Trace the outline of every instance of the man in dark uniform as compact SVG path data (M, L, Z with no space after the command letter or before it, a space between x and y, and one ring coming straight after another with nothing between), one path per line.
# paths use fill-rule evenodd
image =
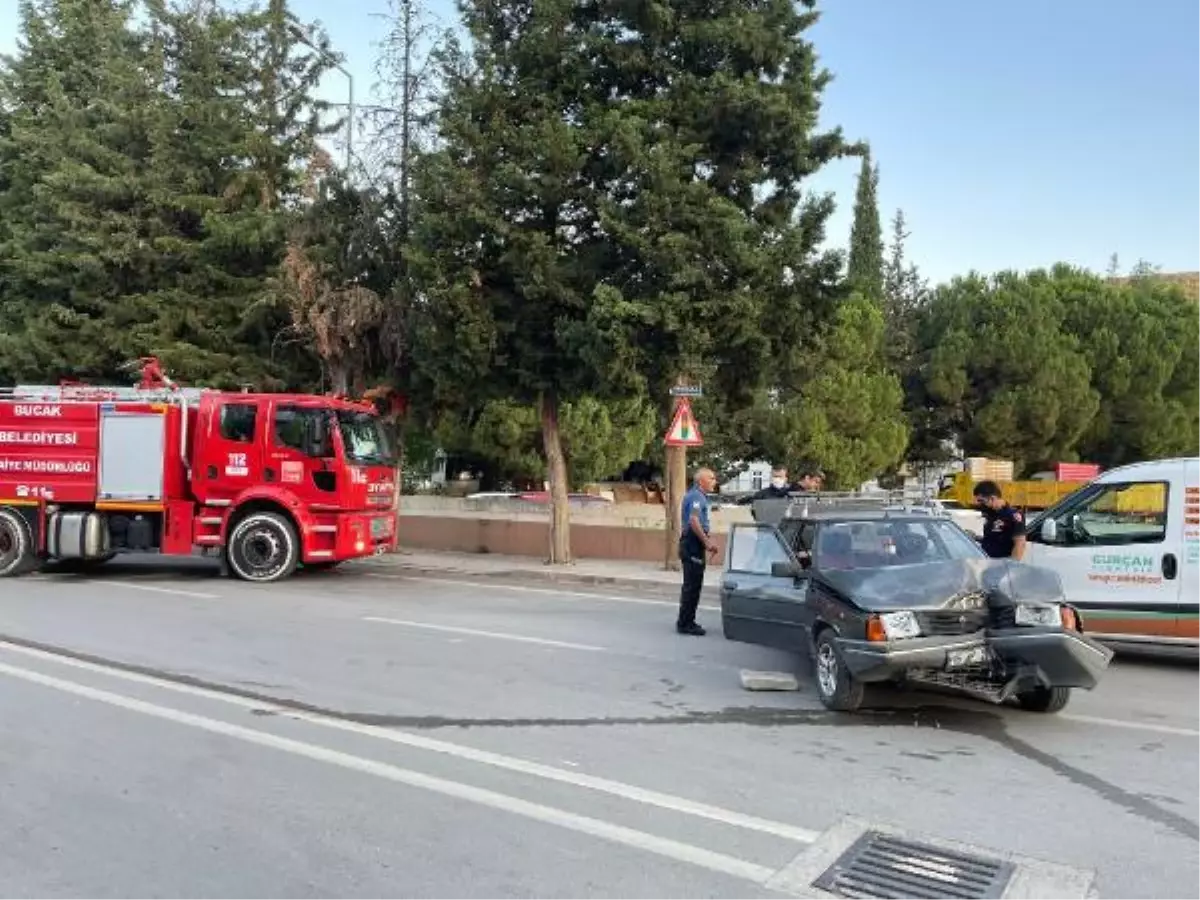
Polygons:
M710 535L710 508L708 496L716 487L716 475L711 469L701 468L695 473L693 486L684 496L681 507L681 536L679 544L679 555L682 565L683 581L676 627L679 634L701 636L707 632L695 620L701 594L708 557L715 557L718 547Z
M1022 514L1006 502L998 485L994 481L987 480L977 483L973 492L975 501L985 518L984 533L980 543L987 556L994 558L1009 558L1020 561L1026 549L1025 524Z
M789 493L797 489L788 481L788 471L784 466L772 467L770 483L750 497L750 502L766 499L779 499L788 497Z

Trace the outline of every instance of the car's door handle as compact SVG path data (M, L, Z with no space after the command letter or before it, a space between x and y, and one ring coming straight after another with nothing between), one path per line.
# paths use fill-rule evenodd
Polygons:
M1174 554L1167 553L1162 556L1161 568L1164 578L1168 580L1172 580L1176 578L1178 569L1177 564L1177 560Z
M737 582L729 580L724 580L722 583L722 587L729 590L736 590L738 586Z

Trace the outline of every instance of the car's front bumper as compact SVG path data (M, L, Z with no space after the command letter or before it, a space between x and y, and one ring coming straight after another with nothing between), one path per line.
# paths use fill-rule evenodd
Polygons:
M993 650L1010 668L1025 666L1033 670L1040 684L1049 687L1075 687L1089 689L1094 688L1113 657L1113 651L1081 633L1057 628L1015 627L990 632L988 640Z
M887 681L901 677L911 670L954 670L951 655L987 652L988 644L985 631L981 630L972 634L941 637L921 637L883 642L873 642L862 640L839 639L838 646L847 668L856 679L865 682Z
M1045 686L1093 688L1113 658L1111 650L1080 633L1056 628L1016 627L1007 629L983 630L967 635L915 638L885 642L839 639L838 645L846 665L855 678L864 682L890 681L917 670L945 672L966 671L987 666L990 659L998 660L1009 673L1019 672Z

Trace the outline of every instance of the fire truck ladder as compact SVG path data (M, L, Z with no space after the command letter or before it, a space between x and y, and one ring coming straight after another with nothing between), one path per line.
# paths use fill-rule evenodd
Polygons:
M64 385L19 385L11 387L0 387L0 400L35 403L106 402L145 403L174 403L186 405L200 400L204 390L197 388L158 388L118 387L68 384Z

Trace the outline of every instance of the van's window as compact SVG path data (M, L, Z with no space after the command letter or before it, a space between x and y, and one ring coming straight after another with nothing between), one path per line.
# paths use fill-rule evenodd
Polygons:
M1074 502L1068 500L1054 511L1058 544L1083 544L1097 546L1155 543L1163 541L1166 535L1169 488L1165 481L1104 484L1082 495Z
M729 548L728 549L730 571L770 576L773 563L791 561L788 552L776 529L768 528L738 527L731 531Z
M248 443L254 441L257 415L257 406L252 404L228 403L221 408L219 423L220 438L230 441Z

